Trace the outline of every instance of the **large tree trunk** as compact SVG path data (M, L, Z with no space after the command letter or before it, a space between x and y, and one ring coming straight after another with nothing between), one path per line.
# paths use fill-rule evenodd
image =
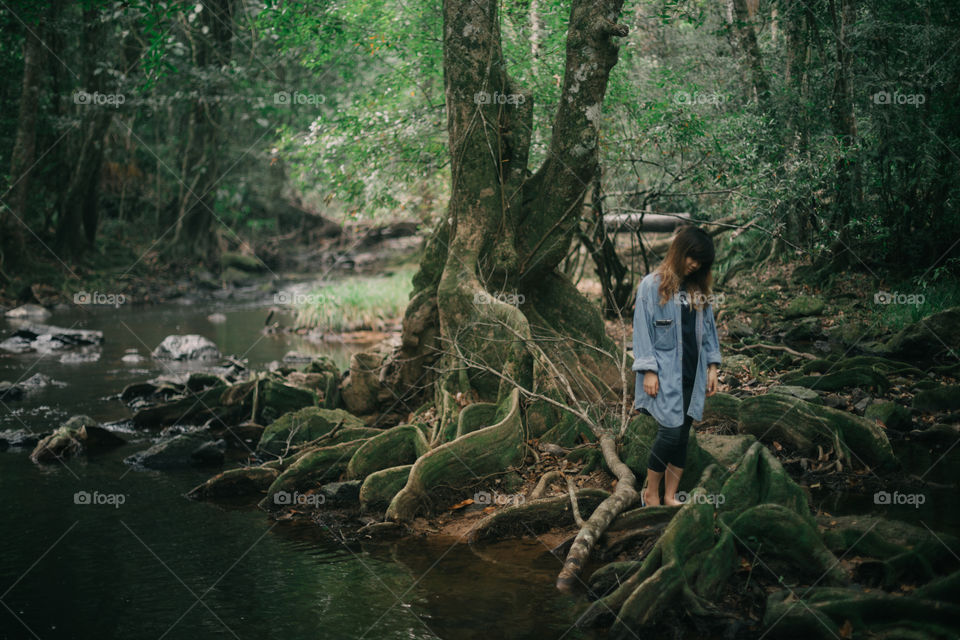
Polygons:
M576 0L571 9L564 82L546 160L532 176L527 170L532 121L532 96L508 77L501 49L497 4L492 0L446 0L444 7L444 70L452 183L448 213L428 241L404 320L402 346L386 364L385 376L404 404L434 399L442 421L438 431L441 443L456 434L457 404L451 398L498 402L502 415L511 414L509 398L514 387L543 394L559 394L557 376L548 374L542 353L533 343L544 345L562 372L569 390L586 401L616 401L621 383L620 358L605 331L599 308L585 299L558 269L580 222L582 202L597 170L597 148L601 110L609 73L619 52L613 36L625 36L628 29L616 23L623 0ZM423 504L424 482L415 465L406 487L418 489L393 502L387 516L401 520L411 518ZM528 405L525 420L508 423L533 435L560 419L554 405L542 402ZM472 447L486 441L472 433L454 454L469 462ZM521 445L497 432L500 446Z
M732 7L733 27L737 37L738 44L745 61L753 85L755 100L766 109L769 95L769 84L763 66L763 61L753 23L753 16L748 7L746 0L730 0Z
M186 141L181 164L180 187L174 236L167 250L173 255L191 258L210 258L210 252L214 248L215 188L221 176L219 172L221 145L226 139L225 116L217 101L209 101L202 97L191 106L187 119ZM194 24L192 37L194 65L200 69L209 69L212 75L230 60L233 17L232 0L217 0L204 3L204 7ZM200 86L201 97L209 94L210 87Z
M857 149L857 128L854 110L852 70L853 57L849 35L856 18L856 12L853 0L830 0L829 4L836 41L835 45L837 65L834 77L832 122L835 135L840 143L840 158L837 163L836 213L832 225L838 233L836 241L832 244L829 258L831 268L842 268L852 263L855 257L850 246L849 224L855 213L860 207L862 199L860 170Z
M99 178L104 155L105 137L110 125L115 107L88 100L79 102L77 107L81 112L80 137L65 194L60 203L55 242L58 252L66 256L79 257L94 243L98 217ZM96 73L107 34L99 8L83 10L83 37L84 67L83 71L84 89L91 96L97 93L104 93L109 90L103 73Z
M4 239L0 248L0 278L4 278L3 271L4 263L18 263L22 253L23 239L23 225L27 224L26 204L31 182L30 172L35 161L36 151L36 129L41 79L41 69L44 52L43 45L37 33L39 27L34 25L26 30L24 46L24 67L15 143L11 154L9 211L6 207L0 208L0 235Z

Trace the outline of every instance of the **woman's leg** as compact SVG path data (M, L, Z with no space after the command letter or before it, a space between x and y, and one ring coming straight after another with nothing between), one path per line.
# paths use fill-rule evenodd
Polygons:
M674 451L678 445L678 441L682 428L673 428L659 425L657 436L652 446L648 460L647 483L643 495L644 502L649 506L655 506L661 504L659 496L660 482L663 477L669 461L673 460L675 455Z
M647 472L647 482L642 495L645 506L655 506L660 505L659 489L661 480L664 475L664 471L658 472L653 470L648 467Z
M675 506L683 504L676 499L676 495L686 462L687 448L689 437L689 432L693 418L685 413L683 426L678 429L679 433L676 445L672 449L665 470L665 478L664 505ZM685 409L689 407L689 403L692 396L692 387L683 387L683 405Z

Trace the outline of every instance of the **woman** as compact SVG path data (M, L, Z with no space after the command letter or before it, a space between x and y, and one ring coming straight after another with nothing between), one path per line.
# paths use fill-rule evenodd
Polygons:
M648 460L647 483L641 497L643 505L660 505L660 481L665 478L664 505L679 505L676 494L686 461L687 442L692 421L701 419L705 398L717 392L718 365L722 362L711 303L711 269L715 255L713 241L707 233L695 226L684 226L678 230L663 262L640 282L636 299L633 330L634 369L637 373L635 392L635 408L650 414L658 421L659 429Z

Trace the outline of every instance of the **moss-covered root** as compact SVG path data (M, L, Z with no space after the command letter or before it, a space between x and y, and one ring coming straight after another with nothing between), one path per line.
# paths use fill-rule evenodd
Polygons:
M899 521L864 515L825 517L817 518L823 530L822 536L825 544L834 554L863 559L855 565L854 576L858 582L889 589L904 584L920 584L940 575L960 568L960 541L957 537L943 533L934 534L931 530Z
M736 568L736 554L730 536L715 536L715 507L710 498L719 492L722 470L719 466L713 465L704 472L701 485L691 492L690 500L679 509L638 570L611 593L592 604L577 623L582 627L613 623L610 634L614 637L636 634L632 629L649 624L661 610L682 601L689 610L703 615L713 609L708 601Z
M771 545L791 546L798 535L805 543L795 557L785 558L793 565L799 562L804 570L810 563L825 570L836 560L820 540L804 494L766 447L757 441L748 449L732 475L716 464L707 467L687 503L680 508L639 569L617 589L592 605L580 620L581 625L612 624L612 637L628 637L638 628L650 624L662 610L679 605L697 616L717 613L711 602L716 599L737 566L737 545L764 544L764 550ZM832 577L841 583L846 578L842 574Z
M748 433L765 442L778 441L805 455L814 455L817 451L817 445L836 448L846 458L845 462L887 470L896 470L899 466L884 430L873 422L847 412L813 404L782 394L767 394L752 397L742 401L739 412L739 429L741 433Z
M406 484L413 465L407 464L379 470L367 475L360 488L359 497L362 512L381 511L386 509L391 501L403 488Z
M212 500L223 498L246 496L266 491L280 473L277 469L260 466L258 467L244 467L225 471L210 478L205 482L189 491L187 496L196 499L207 499Z
M914 596L891 595L883 592L824 587L798 593L790 590L774 592L768 598L763 623L765 628L764 637L777 638L795 638L833 640L840 637L866 637L878 639L956 639L960 628L960 606L942 601Z
M339 444L316 448L301 455L297 461L279 475L267 490L267 496L259 505L269 510L275 504L284 504L273 499L280 492L304 492L326 482L337 480L346 469L348 463L352 456L366 440L355 440Z
M529 501L522 504L504 507L485 517L470 532L468 541L472 543L492 538L501 539L507 536L537 534L554 527L569 526L575 524L569 496L563 495ZM594 488L585 488L577 491L575 495L582 515L588 517L610 494L606 491Z
M376 471L413 463L428 450L428 444L421 429L417 425L407 424L393 427L370 438L354 453L349 462L346 474L347 479L361 479Z
M780 463L767 448L757 441L748 450L735 470L726 479L720 492L722 497L721 518L730 523L742 512L758 504L771 503L783 506L794 512L812 527L816 525L810 511L806 496L802 490L785 471Z
M738 545L744 547L763 560L764 564L779 573L793 573L805 580L818 581L828 586L849 584L849 577L841 567L837 558L824 544L816 528L794 511L778 504L759 504L741 513L731 524L730 528Z
M714 507L706 502L696 503L691 502L681 508L645 560L642 568L618 589L604 599L602 605L595 610L603 614L603 607L613 611L619 605L619 612L611 630L612 638L632 635L631 629L649 625L662 610L684 602L689 609L702 614L711 606L693 590L700 571L722 572L724 581L734 565L735 555L732 546L725 544L723 548L729 557L709 565L702 561L717 544L714 534ZM693 494L703 491L697 488Z
M386 512L387 519L404 522L412 520L430 498L431 492L440 488L458 490L474 485L484 476L500 472L521 460L524 455L524 444L525 438L519 405L519 390L515 388L503 400L506 415L501 421L491 426L476 430L431 450L418 458L411 471L406 486L395 496Z

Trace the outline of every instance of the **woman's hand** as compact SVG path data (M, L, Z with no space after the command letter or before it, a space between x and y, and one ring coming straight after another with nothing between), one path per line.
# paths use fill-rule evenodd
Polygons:
M659 381L657 373L653 371L647 371L644 376L643 383L643 388L646 393L652 397L656 397L659 387Z
M707 381L706 398L716 393L718 384L718 368L716 364L710 364L708 367L708 374Z

